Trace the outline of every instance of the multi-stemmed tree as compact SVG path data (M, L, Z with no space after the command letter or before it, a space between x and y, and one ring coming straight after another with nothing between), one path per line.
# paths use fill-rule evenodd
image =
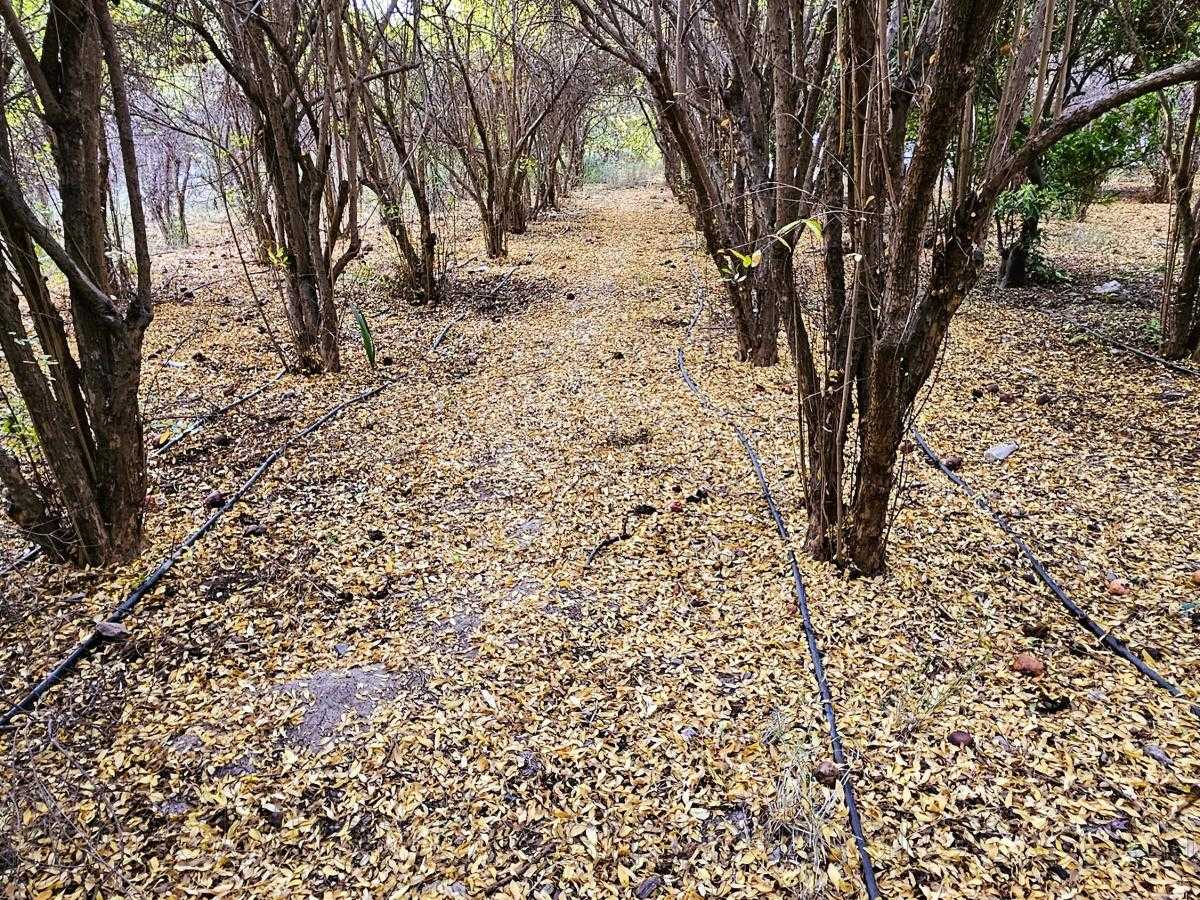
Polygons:
M309 0L297 4L280 1L229 3L198 0L175 9L146 0L143 5L178 22L198 36L238 89L250 115L248 133L237 134L239 141L254 142L253 165L261 162L270 204L269 220L272 244L264 254L282 271L287 289L286 310L298 367L307 372L340 370L338 307L333 293L337 279L362 247L358 224L358 142L355 130L361 85L350 79L343 24L348 8L347 0Z
M349 49L355 79L363 84L359 113L363 118L357 129L362 182L379 200L382 220L400 253L409 292L418 303L435 303L440 298L445 257L439 253L439 237L435 229L435 189L438 162L432 140L437 101L430 93L430 74L422 31L427 28L419 2L402 17L394 5L380 14L363 8L349 11Z
M475 203L481 216L486 253L495 259L507 253L507 234L524 232L530 212L532 149L534 140L587 59L587 49L572 39L560 17L549 6L525 0L503 0L485 7L473 7L461 14L448 4L437 9L436 58L432 64L440 101L435 120L440 136L457 159L449 171L459 189Z
M937 0L913 3L842 0L811 8L801 0L718 1L703 7L661 1L637 7L612 0L572 0L591 39L643 74L664 136L677 151L709 253L726 274L741 354L760 366L776 361L775 340L782 319L797 372L805 445L809 552L873 574L882 571L899 450L920 393L933 371L951 319L981 274L985 238L998 197L1049 147L1100 116L1148 92L1200 77L1196 59L1143 76L1044 118L1020 137L1027 110L1045 88L1048 32L1053 20L1051 0L1012 10L988 0ZM808 231L818 238L823 290L812 299L798 295L792 260L797 241ZM989 96L984 74L999 73ZM982 107L988 107L988 128L978 127Z
M8 415L20 423L22 405L28 416L28 433L20 428L0 446L0 479L8 498L8 514L32 541L56 558L97 565L130 557L140 547L146 480L142 425L138 394L143 336L152 316L149 255L127 91L112 22L106 0L52 0L41 18L24 21L8 0L0 0L0 12L16 58L0 59L0 268L0 344L21 401L6 396ZM47 137L52 151L54 184L61 207L61 236L47 226L27 201L16 165L12 128L22 120L32 135ZM111 108L132 227L135 279L124 293L109 254L107 222L117 214L110 208L104 106ZM47 284L43 258L65 278L71 332Z

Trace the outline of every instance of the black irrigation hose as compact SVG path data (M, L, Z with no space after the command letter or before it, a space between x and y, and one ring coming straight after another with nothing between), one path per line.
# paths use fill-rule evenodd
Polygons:
M1159 364L1178 373L1193 377L1200 377L1200 371L1185 365L1148 352L1108 336L1078 322L1070 318L1069 322L1081 331L1098 340L1135 355L1147 361Z
M0 570L0 577L20 569L27 565L39 557L43 551L40 546L34 545L19 555L8 565L2 570Z
M1038 577L1082 627L1098 639L1101 644L1136 668L1138 672L1174 697L1185 697L1184 691L1152 668L1106 629L1090 617L1065 591L1046 569L1040 560L1003 515L995 511L983 495L971 488L964 479L949 468L918 431L913 427L912 433L918 445L931 464L940 469L952 482L966 493L980 509L989 515L992 519L1013 542ZM1200 704L1189 703L1189 711L1200 718Z
M302 430L289 437L276 449L267 455L247 480L170 554L158 566L125 600L112 611L105 623L119 623L129 614L140 600L153 589L186 552L214 527L217 521L244 496L291 445L316 431L349 407L371 398L396 382L389 380L338 404ZM99 630L94 630L81 642L17 703L0 716L0 728L8 727L18 714L31 711L41 697L74 669L77 664L102 642L103 638Z
M493 288L484 302L494 299L516 271L522 265L527 265L535 258L531 256L526 260L513 265ZM448 322L431 344L430 352L436 351L453 326L464 319L470 310L465 310Z
M252 391L235 399L229 403L213 410L205 415L198 418L186 429L159 446L152 449L148 455L152 457L160 455L201 428L209 421L237 407L260 394L277 381L286 373L282 370L275 376Z
M798 608L801 614L808 649L830 737L831 750L835 762L844 775L841 781L850 824L859 857L862 877L869 899L880 896L872 863L862 829L862 823L838 727L831 694L809 609L806 589L782 514L774 500L759 457L751 441L738 424L705 395L686 368L683 347L678 347L676 353L679 372L684 383L704 407L729 423L751 463L766 505L781 540L786 548ZM690 336L702 312L703 300L702 296L687 330Z
M449 321L441 331L435 338L430 348L430 352L436 351L453 326L466 317L468 312L464 311Z
M211 420L237 407L261 393L281 378L286 372L281 371L253 391L247 393L195 420L189 427L160 446L151 449L147 455L151 458L160 455L201 428ZM40 546L34 545L22 553L0 572L0 577L22 568L40 557L44 551Z

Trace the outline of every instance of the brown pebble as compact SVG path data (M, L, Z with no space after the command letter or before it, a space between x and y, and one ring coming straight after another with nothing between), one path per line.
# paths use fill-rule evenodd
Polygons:
M1130 593L1131 588L1128 582L1123 579L1118 578L1108 582L1107 587L1107 591L1110 595L1117 596L1123 596Z
M962 467L963 461L962 457L956 454L951 454L944 457L942 461L945 468L951 471L957 471Z
M222 507L226 503L226 498L224 493L218 490L213 490L205 499L204 504L206 508L215 509Z
M1011 668L1016 672L1023 675L1034 677L1039 677L1045 672L1045 664L1036 656L1032 653L1026 651L1018 654L1014 659Z
M955 730L949 734L948 741L956 747L962 748L973 744L973 737L969 732L962 730Z
M814 768L814 775L817 781L827 787L831 787L835 785L838 779L838 765L831 759L824 759L817 764Z
M1191 577L1191 581L1192 585L1196 587L1200 587L1200 569L1192 572Z

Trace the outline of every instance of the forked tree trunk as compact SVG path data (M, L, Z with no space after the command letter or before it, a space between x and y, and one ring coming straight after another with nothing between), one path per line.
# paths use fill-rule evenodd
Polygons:
M54 0L49 9L41 61L35 61L27 44L22 53L46 113L62 205L63 245L58 244L26 205L13 172L12 148L6 123L0 123L0 232L18 280L0 275L0 344L31 418L53 485L41 483L34 459L27 466L6 449L0 447L0 472L14 521L29 529L29 536L56 557L96 565L131 558L141 543L146 477L139 395L142 337L151 317L149 261L127 100L107 7L99 0ZM124 311L113 299L113 283L106 253L106 166L101 165L104 131L100 115L105 57L117 120L133 229L138 278ZM63 322L46 289L35 242L65 274L79 365L71 356ZM27 335L18 303L18 292L30 310L40 351L54 366L53 377L46 375ZM25 41L24 33L8 23L14 40Z
M1200 361L1200 198L1193 204L1193 186L1197 169L1197 140L1200 127L1200 82L1193 89L1191 109L1178 154L1167 155L1173 170L1171 182L1174 219L1168 254L1174 266L1169 266L1160 316L1162 334L1160 353L1168 359L1190 358ZM1170 280L1173 274L1175 278L1173 285Z
M507 255L507 231L501 218L493 212L485 209L481 211L482 222L486 253L489 258L496 259L502 258Z
M1162 319L1162 339L1159 353L1169 359L1190 359L1200 363L1200 230L1194 229L1191 240L1180 246L1180 257L1177 261L1179 274L1165 301Z
M1023 216L1019 233L1016 240L1002 251L998 285L1002 288L1018 288L1027 286L1029 279L1028 263L1040 234L1040 221L1038 215Z

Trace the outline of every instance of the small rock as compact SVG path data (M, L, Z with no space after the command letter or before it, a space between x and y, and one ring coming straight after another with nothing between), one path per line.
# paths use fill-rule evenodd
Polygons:
M1038 639L1044 639L1050 635L1050 628L1043 623L1026 623L1022 625L1022 633L1028 637Z
M96 631L101 637L111 640L123 639L129 636L129 630L123 625L117 622L103 621L96 625Z
M973 399L982 399L985 393L983 388L979 387L974 387L971 392Z
M1109 581L1107 585L1107 591L1110 595L1117 596L1123 596L1129 594L1131 590L1129 582L1124 579L1116 578Z
M350 649L349 645L345 643L338 643L334 645L334 651L339 658L343 657L349 653Z
M1122 284L1118 281L1114 279L1092 287L1092 293L1096 295L1112 295L1122 290Z
M1200 569L1191 572L1191 582L1192 586L1200 588Z
M1016 401L1016 395L1009 392L1004 392L999 395L1000 401L1006 404L1010 404Z
M1142 748L1145 754L1167 768L1173 768L1173 760L1162 748L1155 744L1148 743Z
M942 463L946 469L953 471L957 471L962 467L963 463L962 457L956 454L950 454L942 458Z
M204 746L204 742L198 735L188 732L184 732L168 740L166 744L171 750L181 753L187 753L201 750Z
M814 768L814 776L818 782L827 787L832 787L837 783L838 777L838 765L831 759L824 759L817 764Z
M214 444L219 447L225 448L231 446L233 442L232 436L225 434L219 434L214 439Z
M663 884L663 880L660 875L656 874L644 879L635 890L635 897L639 900L644 900L654 895Z
M1037 406L1045 406L1049 405L1054 401L1051 395L1047 393L1042 393L1036 399Z
M184 799L179 797L172 797L163 801L156 806L159 813L168 818L178 818L187 814L192 808L190 804Z
M680 500L675 500L671 503L671 507L672 512L682 512L684 508L684 503Z
M1045 664L1035 655L1027 651L1018 654L1014 659L1011 666L1012 670L1022 675L1033 677L1039 677L1045 672Z
M998 384L993 382L986 385L985 390L989 393L995 395L1000 393L1000 388Z
M955 730L949 734L948 739L949 743L956 747L961 748L972 745L974 740L972 735L968 732L963 730Z
M1000 462L1006 459L1014 453L1019 447L1018 443L1010 441L1001 443L990 447L984 454L985 459L992 462Z
M255 523L246 527L245 532L244 533L248 536L262 536L267 533L267 529L261 524Z
M373 528L367 531L367 537L374 541L380 541L384 539L384 534L382 530L375 528Z
M222 507L226 501L226 497L224 493L218 490L214 490L205 497L204 506L209 509L216 509Z

